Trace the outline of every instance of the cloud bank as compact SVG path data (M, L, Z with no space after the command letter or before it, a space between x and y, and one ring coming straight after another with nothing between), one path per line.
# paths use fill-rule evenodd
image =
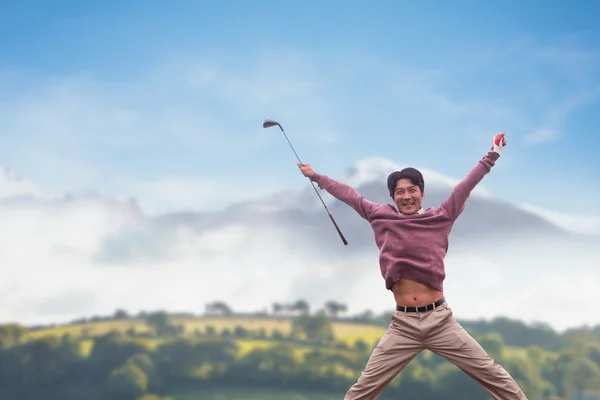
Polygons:
M132 312L156 309L202 313L207 302L222 299L239 311L268 310L273 302L305 298L316 308L331 299L346 302L352 312L390 310L394 300L384 288L377 264L377 254L368 225L351 213L340 212L346 205L336 204L335 215L350 242L350 246L343 246L322 210L312 205L298 208L298 202L282 203L266 211L257 206L263 202L243 203L244 207L204 213L185 212L151 217L143 214L134 199L117 199L95 193L76 193L58 194L47 192L13 173L5 173L0 182L0 216L4 222L0 227L0 264L2 268L0 321L19 321L23 323L43 323L67 321L83 316L112 313L120 307ZM590 303L595 292L591 288L600 283L596 270L600 256L595 242L575 236L567 241L562 236L540 235L523 242L518 224L512 231L505 229L501 237L473 239L481 234L471 220L477 216L466 211L461 234L452 239L447 264L446 290L457 315L462 318L491 318L502 315L529 321L541 320L561 329L574 325L598 323L596 318L579 305ZM488 195L473 197L467 209L497 208L496 200ZM371 159L352 168L359 175L378 174ZM455 180L439 174L440 180L430 190L447 191ZM311 188L286 195L316 197ZM506 218L511 221L510 210L517 216L528 215L516 208L506 208ZM355 182L362 188L368 188L369 179Z

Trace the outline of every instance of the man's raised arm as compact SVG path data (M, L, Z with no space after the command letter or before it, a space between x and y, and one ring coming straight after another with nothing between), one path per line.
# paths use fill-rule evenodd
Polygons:
M312 181L317 183L320 189L324 189L334 197L339 200L347 204L355 210L360 216L366 220L369 220L371 214L376 204L368 200L352 187L334 180L325 175L314 172L310 164L303 164L297 163L304 176L308 177Z
M506 146L505 133L497 134L493 139L492 148L478 163L462 181L456 185L448 198L441 203L440 208L445 211L451 220L456 220L464 209L465 204L471 193L476 186L491 170L495 163L502 153L503 148Z

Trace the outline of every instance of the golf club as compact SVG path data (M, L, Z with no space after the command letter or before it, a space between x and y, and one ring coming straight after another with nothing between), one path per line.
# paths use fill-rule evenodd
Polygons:
M327 212L339 235L345 245L349 244L341 231L332 215L319 193L312 180L309 179L317 195L321 201ZM298 155L294 149L290 141L280 123L276 121L267 119L263 123L263 128L268 128L274 126L278 126L284 135L287 141L299 162L301 164L303 164L300 159Z

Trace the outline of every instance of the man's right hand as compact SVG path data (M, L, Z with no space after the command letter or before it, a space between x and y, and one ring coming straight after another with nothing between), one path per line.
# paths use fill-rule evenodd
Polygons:
M305 177L312 178L314 172L310 164L305 164L297 163L297 164L300 169L302 173Z

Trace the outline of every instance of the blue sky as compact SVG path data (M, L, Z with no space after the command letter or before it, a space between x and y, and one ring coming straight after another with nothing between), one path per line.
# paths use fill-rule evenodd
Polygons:
M237 221L201 236L191 226L184 223L168 241L133 210L110 201L116 196L135 197L144 211L151 214L176 210L213 210L248 198L289 189L311 190L281 132L260 127L265 117L281 121L301 158L320 172L336 177L365 158L382 157L400 165L413 165L458 179L465 176L490 147L493 135L506 130L508 145L498 164L482 184L493 196L538 212L576 231L600 234L600 172L598 127L600 120L600 3L588 1L419 2L295 1L278 2L122 1L25 1L0 6L0 166L20 173L28 182L16 182L0 168L1 265L7 265L0 286L0 320L49 321L126 309L198 309L213 298L236 298L243 307L299 296L320 297L319 287L335 288L326 274L355 269L354 284L334 296L373 291L357 307L386 307L390 304L379 277L365 266L377 258L348 260L340 243L340 260L311 254L297 244L278 252L273 244L286 239L282 232ZM483 257L454 250L449 283L459 315L487 318L517 309L511 316L542 318L560 327L595 320L588 314L570 312L576 299L558 297L551 289L561 284L564 293L575 293L583 281L594 294L597 251L586 244L553 244L542 239L519 247L506 238L499 247L513 252L507 257ZM92 261L107 237L133 241L143 259L100 270ZM478 288L485 297L480 309L472 307L472 297L464 297L463 281L479 275L489 281ZM46 201L39 189L57 194L94 189L109 199L72 196L63 201ZM517 306L541 297L555 300L554 308L524 309ZM177 260L153 259L154 244L161 243ZM281 286L270 285L274 274L286 264ZM505 287L514 287L513 308L502 295ZM529 263L534 256L545 269L541 277ZM14 200L13 193L27 194L31 200ZM231 267L240 271L237 280L231 281ZM562 260L572 261L567 272Z
M598 158L600 110L600 30L596 22L600 9L598 2L437 2L433 3L332 1L276 2L109 1L99 2L63 1L42 2L26 1L0 9L0 164L17 171L40 187L55 190L95 189L106 194L138 197L141 204L157 210L192 208L199 210L281 189L305 187L287 143L278 131L261 129L264 118L280 119L301 158L324 174L336 175L362 158L380 156L457 177L464 176L487 151L494 133L507 131L508 147L494 172L483 183L493 195L514 203L528 203L559 211L585 213L600 203L600 162Z

